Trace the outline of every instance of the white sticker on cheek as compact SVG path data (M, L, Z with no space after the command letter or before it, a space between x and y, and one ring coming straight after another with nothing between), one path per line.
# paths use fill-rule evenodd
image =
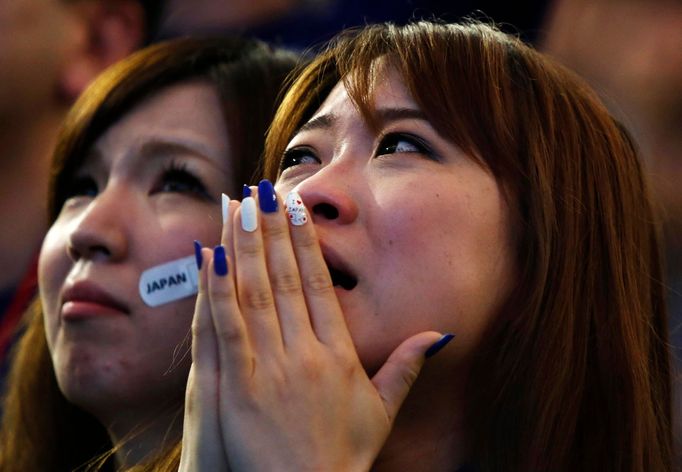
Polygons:
M194 295L198 292L198 272L195 256L193 255L155 266L146 270L140 276L139 289L141 297L148 306L154 307Z

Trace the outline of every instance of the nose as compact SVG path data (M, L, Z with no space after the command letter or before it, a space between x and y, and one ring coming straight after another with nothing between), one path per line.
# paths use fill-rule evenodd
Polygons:
M351 184L356 178L350 175L350 170L342 166L338 166L330 164L298 184L296 189L308 209L314 224L350 224L358 218L359 212L359 207L356 194Z
M124 192L113 189L105 189L92 200L74 220L68 238L67 251L69 256L74 262L83 259L104 262L116 262L125 258L128 248L127 220L129 216L125 208L131 208L126 203Z

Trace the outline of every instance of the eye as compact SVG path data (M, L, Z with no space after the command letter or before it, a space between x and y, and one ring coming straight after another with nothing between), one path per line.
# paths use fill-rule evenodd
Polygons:
M68 200L72 198L81 197L93 198L97 196L98 192L98 185L93 177L86 175L82 175L73 178L71 182L67 186L64 192L64 201Z
M433 153L422 139L413 135L406 133L391 133L384 136L381 140L376 151L375 157L391 154L400 153L417 153L432 157Z
M162 192L188 194L198 196L202 198L211 198L205 186L201 180L191 172L187 168L186 164L179 164L173 161L163 172L158 182L152 190L152 193Z
M287 149L283 154L280 164L280 173L288 168L304 164L319 164L320 160L315 155L311 149L306 147L296 147L298 148Z

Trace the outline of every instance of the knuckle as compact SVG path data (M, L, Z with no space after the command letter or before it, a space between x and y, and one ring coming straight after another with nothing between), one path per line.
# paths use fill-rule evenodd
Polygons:
M271 276L271 284L274 292L287 294L299 292L301 289L301 283L297 274L290 272L277 272Z
M212 304L225 304L233 300L233 294L231 290L222 288L214 288L210 294L210 300Z
M289 230L286 225L274 223L270 225L264 226L264 234L267 238L276 239L285 239L289 237Z
M297 235L295 242L296 246L301 249L310 249L315 248L319 244L316 232L309 232L305 231Z
M216 337L224 343L233 343L238 342L242 340L244 335L243 331L236 326L232 324L221 324L220 326L216 326L215 330L216 334Z
M419 369L412 365L401 365L395 361L389 361L386 363L395 364L399 373L399 380L408 388L412 386L416 380L419 374Z
M299 360L298 367L302 370L302 374L310 381L317 381L321 379L324 370L322 360L319 356L312 352L306 352L301 355Z
M244 289L242 298L242 302L245 308L255 310L262 310L271 308L274 305L273 298L271 291L266 289L254 289Z
M258 238L249 238L249 241L241 241L236 247L238 254L242 256L251 257L260 256L263 251L263 245L262 241Z
M334 289L329 274L321 271L316 271L304 277L303 284L305 289L311 293L315 293L322 294L327 293Z

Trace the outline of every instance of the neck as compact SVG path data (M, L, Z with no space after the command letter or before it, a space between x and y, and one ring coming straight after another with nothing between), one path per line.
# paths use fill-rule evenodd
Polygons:
M116 470L124 470L143 463L153 458L157 454L174 444L181 439L182 431L182 410L166 408L160 411L155 409L152 414L148 408L144 413L136 412L118 412L116 419L111 421L107 429L114 448L116 466Z
M0 186L3 190L3 196L0 200L0 266L4 268L0 275L0 288L9 288L18 284L25 273L36 251L39 247L46 228L47 187L49 176L49 164L63 113L55 113L34 117L28 125L25 120L14 121L9 117L3 117L5 122L0 130Z
M417 471L454 470L466 460L468 452L467 437L464 414L464 393L466 386L466 374L450 374L450 378L443 378L443 372L464 372L461 368L455 369L450 366L439 365L438 358L434 357L427 362L401 409L391 433L373 467L373 472L399 471L404 470Z

